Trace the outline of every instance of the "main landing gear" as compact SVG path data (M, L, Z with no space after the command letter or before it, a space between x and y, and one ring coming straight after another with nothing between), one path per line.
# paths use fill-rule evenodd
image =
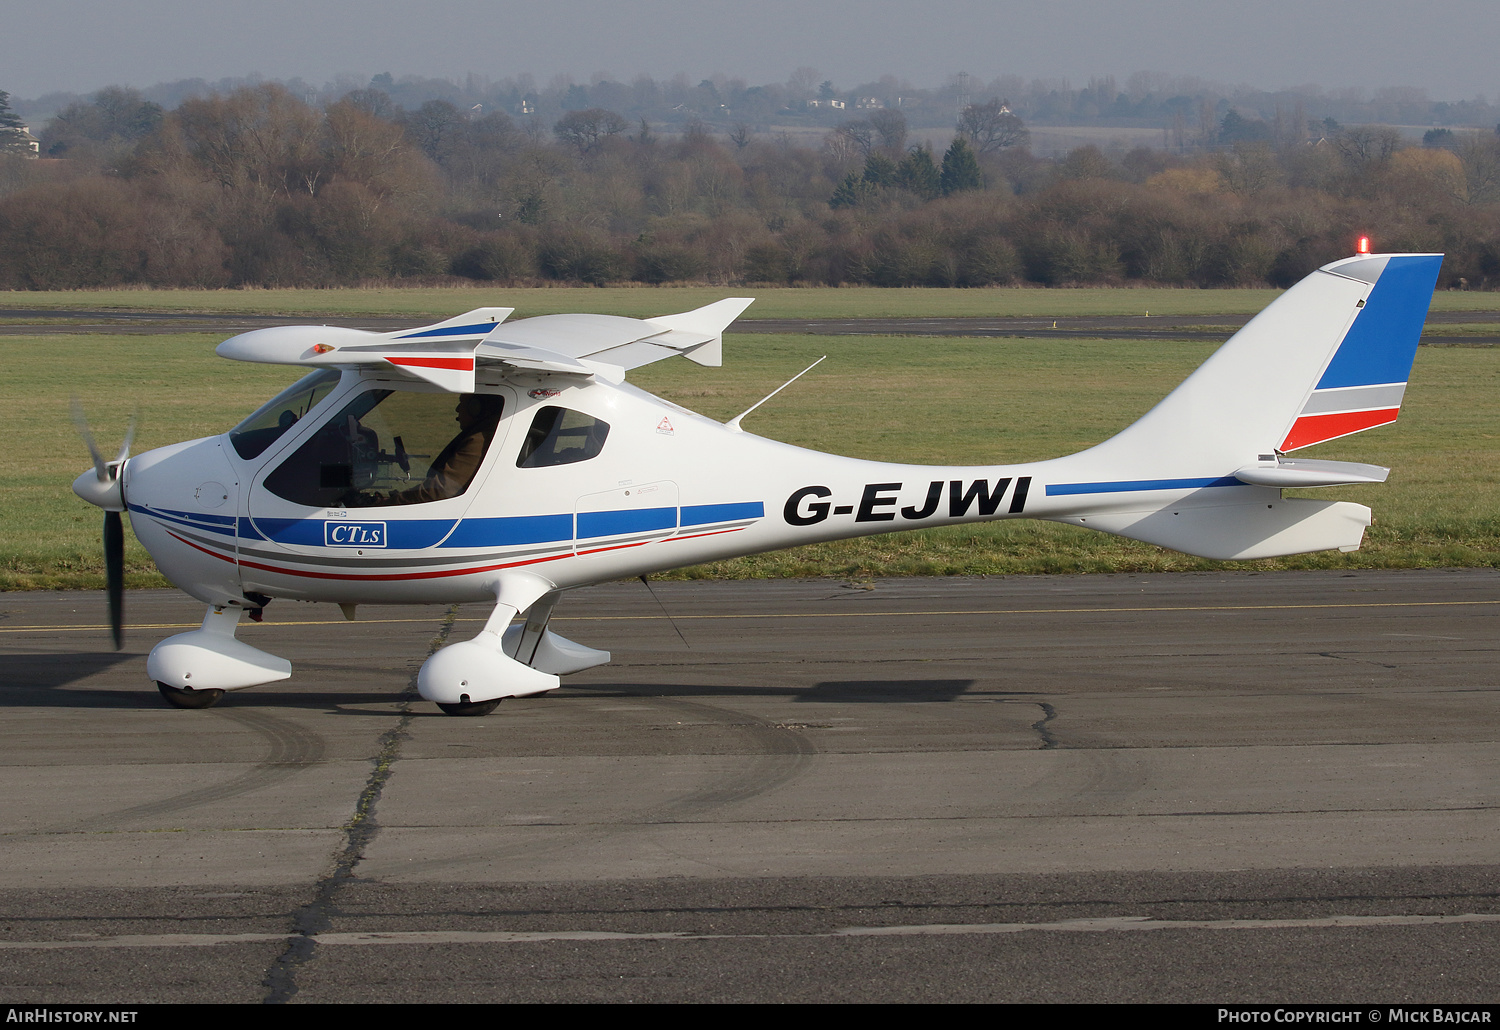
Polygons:
M561 592L533 576L519 575L502 580L495 608L482 631L472 640L452 643L429 657L418 674L418 688L422 697L436 703L448 715L480 716L490 713L502 698L540 694L558 688L561 676L609 662L610 653L580 645L549 631L547 625ZM511 626L511 620L524 609L524 619Z
M207 689L179 688L157 681L156 685L161 695L171 706L182 709L205 709L214 705L224 696L226 690L213 688Z
M437 702L439 708L446 714L452 716L469 716L476 717L488 715L499 706L501 699L497 698L486 701L476 702L468 702L462 701L454 703Z

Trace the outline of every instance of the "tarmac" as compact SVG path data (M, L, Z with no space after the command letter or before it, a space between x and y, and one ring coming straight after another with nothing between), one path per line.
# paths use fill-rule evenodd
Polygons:
M415 670L435 648L479 631L480 608L362 608L350 624L331 606L276 602L240 638L293 661L292 680L232 694L205 712L169 709L145 677L145 655L160 638L197 625L202 608L175 591L129 593L126 649L110 651L101 597L76 593L0 594L0 993L8 1003L603 1001L1102 1001L1375 1003L1493 1003L1500 976L1500 570L1415 570L841 581L677 582L607 584L568 595L552 628L615 657L544 697L510 700L485 719L448 718L414 695Z

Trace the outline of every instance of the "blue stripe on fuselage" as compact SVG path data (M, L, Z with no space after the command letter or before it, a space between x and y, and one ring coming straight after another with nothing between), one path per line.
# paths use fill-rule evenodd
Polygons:
M193 513L178 512L162 509L154 509L143 505L127 504L128 510L133 513L151 517L163 521L231 537L235 535L234 518L221 516L206 516Z
M1045 493L1049 496L1164 490L1175 490L1246 485L1234 476L1215 478L1177 479L1060 484L1048 484Z
M570 541L573 535L573 516L569 514L465 519L440 546L445 547L485 547Z
M577 538L581 540L624 534L676 528L678 511L675 506L620 511L580 512L577 517Z
M764 502L738 502L717 504L685 506L681 508L680 525L684 527L736 520L764 517Z

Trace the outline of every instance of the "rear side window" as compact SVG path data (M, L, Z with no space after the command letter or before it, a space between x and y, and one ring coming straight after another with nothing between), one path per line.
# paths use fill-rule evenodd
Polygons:
M521 468L534 468L568 464L591 459L600 453L610 428L608 423L581 412L550 405L540 408L534 418L517 460L517 466Z

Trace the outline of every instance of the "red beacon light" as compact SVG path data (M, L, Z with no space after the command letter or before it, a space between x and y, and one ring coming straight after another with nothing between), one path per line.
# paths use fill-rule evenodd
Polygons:
M1357 242L1357 254L1366 255L1371 252L1370 239L1368 236L1360 236Z

